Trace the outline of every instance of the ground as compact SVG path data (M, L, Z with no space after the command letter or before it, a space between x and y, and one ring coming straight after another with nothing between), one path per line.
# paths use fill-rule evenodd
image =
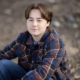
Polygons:
M80 55L80 0L0 0L0 50L4 48L7 44L11 43L14 39L16 39L20 32L22 32L26 30L26 21L24 15L25 10L27 7L29 5L36 2L40 2L44 3L50 7L53 13L53 20L51 26L52 24L52 28L54 28L59 34L65 43L66 48L69 59L69 63L70 63L69 65L71 69L71 74L73 79L76 80L80 80L80 59L79 61ZM54 23L56 21L60 24L57 26L55 26ZM11 61L17 62L16 60L18 59L14 59L14 60Z

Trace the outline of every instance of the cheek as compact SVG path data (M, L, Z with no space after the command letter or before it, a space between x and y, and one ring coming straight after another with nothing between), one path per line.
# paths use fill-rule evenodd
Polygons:
M26 25L28 29L30 26L30 25L27 21Z
M27 30L29 30L29 25L27 24L26 23L27 27L26 25Z
M39 27L42 31L43 30L47 28L47 25L45 24L40 24Z

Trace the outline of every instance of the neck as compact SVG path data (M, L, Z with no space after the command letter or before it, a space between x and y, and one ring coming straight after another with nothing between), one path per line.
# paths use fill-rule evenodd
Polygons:
M32 34L32 38L34 39L34 41L38 42L36 41L40 41L40 40L43 35L43 34L39 36L33 36Z
M41 37L36 36L32 36L35 42L36 40L36 42L39 41L40 41Z

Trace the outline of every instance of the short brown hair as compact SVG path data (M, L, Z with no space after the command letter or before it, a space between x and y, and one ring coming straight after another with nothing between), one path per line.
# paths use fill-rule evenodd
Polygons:
M35 3L29 6L28 7L25 11L25 18L28 19L29 17L30 11L33 9L39 9L41 13L42 18L46 19L48 23L49 21L51 23L53 15L51 9L46 5L42 3ZM49 28L50 28L50 27L49 26Z

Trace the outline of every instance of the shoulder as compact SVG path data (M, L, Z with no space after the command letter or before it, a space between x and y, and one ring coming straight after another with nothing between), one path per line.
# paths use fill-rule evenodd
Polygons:
M17 40L19 42L20 42L26 39L27 34L28 36L28 31L24 31L24 32L19 33Z
M61 39L60 35L58 34L56 30L52 29L50 31L50 36L48 37L52 37L55 41L55 39Z
M48 38L47 39L48 44L46 45L51 45L55 44L55 46L60 45L61 45L61 47L65 45L62 39L59 35L56 30L52 29L50 29L50 34Z
M28 31L24 31L20 33L19 34L20 38L22 36L26 36L28 33Z
M49 35L47 39L49 41L61 40L61 38L57 32L55 31L57 30L51 29L49 31Z

